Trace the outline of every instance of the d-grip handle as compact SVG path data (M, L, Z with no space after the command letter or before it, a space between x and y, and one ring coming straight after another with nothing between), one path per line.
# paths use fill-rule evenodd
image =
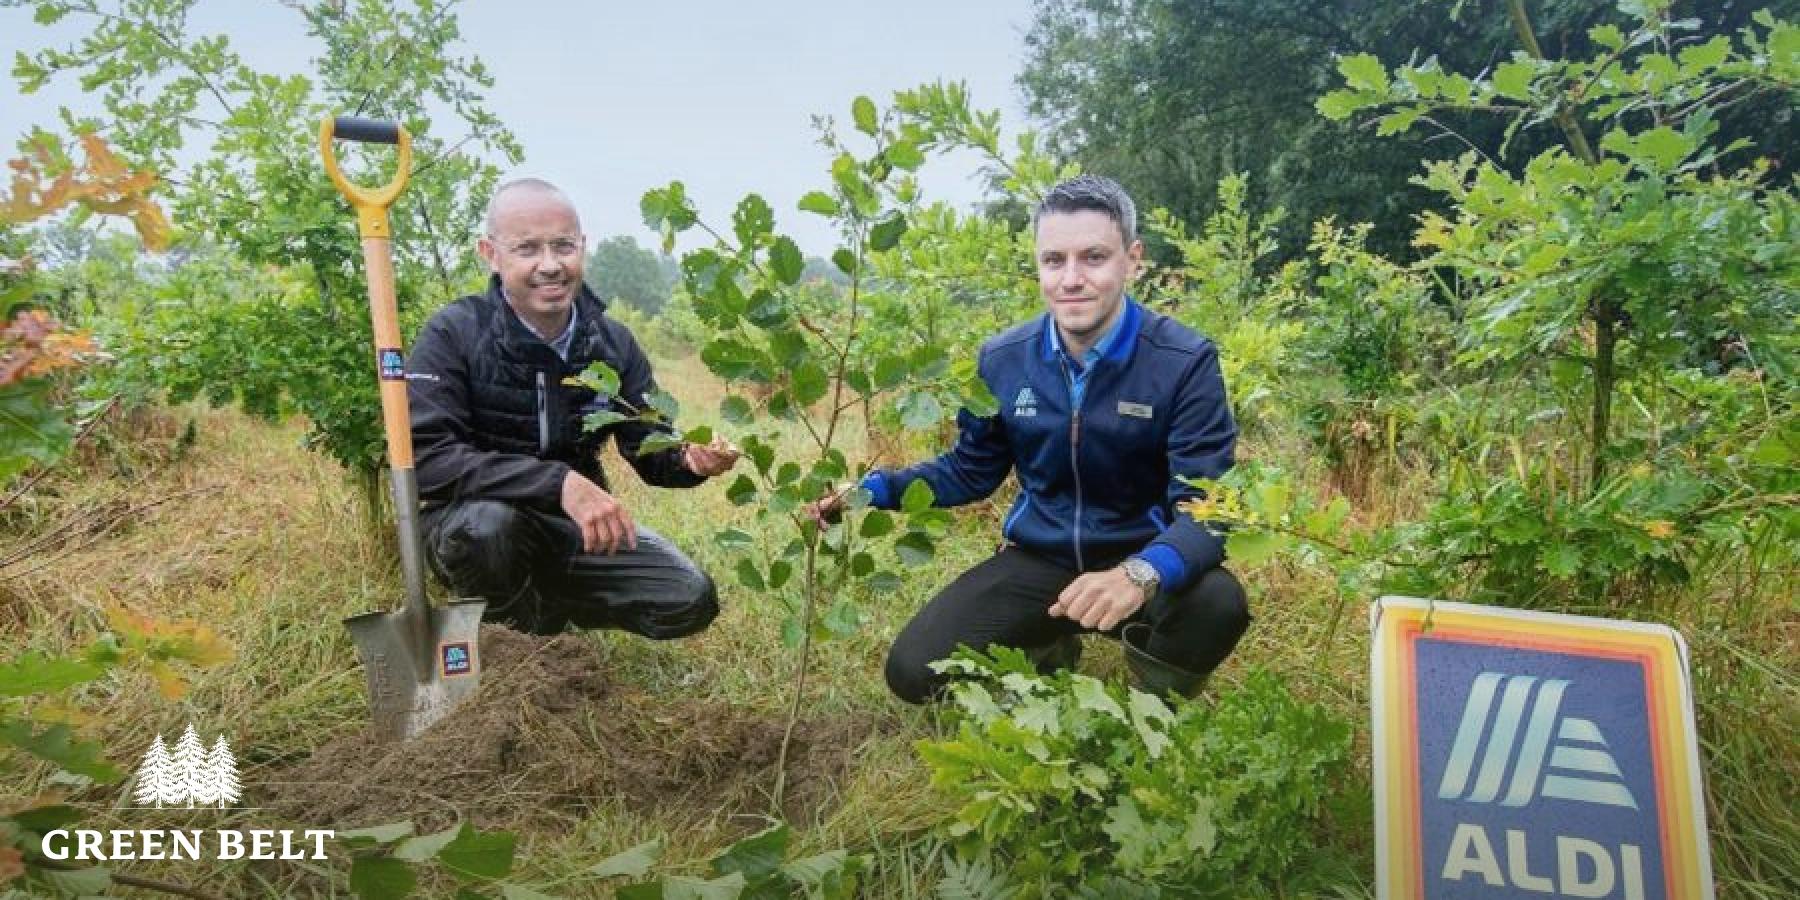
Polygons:
M333 136L337 139L369 143L399 144L401 138L402 130L398 123L350 116L337 116L332 121Z
M412 159L410 134L398 123L350 117L328 117L321 122L319 137L320 150L327 173L333 183L357 211L361 236L365 238L389 238L391 234L386 212L408 181ZM366 188L351 183L344 175L337 161L334 146L335 139L396 145L398 158L395 176L389 183L377 188Z

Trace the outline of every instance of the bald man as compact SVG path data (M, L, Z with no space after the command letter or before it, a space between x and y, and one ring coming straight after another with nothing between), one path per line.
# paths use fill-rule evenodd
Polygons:
M718 612L714 582L691 559L656 532L637 524L609 488L597 454L609 437L643 480L662 487L691 487L730 469L738 457L729 447L688 445L647 453L639 451L647 437L670 428L634 419L593 431L583 430L585 415L619 404L640 408L656 389L649 362L631 334L582 282L585 242L576 211L562 191L539 179L522 179L499 186L490 201L478 253L491 272L486 292L462 298L436 313L419 334L407 372L427 559L435 573L458 594L487 599L487 618L530 633L553 634L569 627L616 628L663 640L704 630ZM564 382L598 360L621 376L616 400Z

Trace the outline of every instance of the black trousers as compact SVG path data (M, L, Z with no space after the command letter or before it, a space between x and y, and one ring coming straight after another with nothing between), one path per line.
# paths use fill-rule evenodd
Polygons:
M981 650L992 644L1020 648L1040 647L1065 636L1088 631L1072 619L1048 616L1048 610L1062 590L1081 574L1012 545L967 571L936 595L903 629L890 650L884 671L891 691L906 702L921 703L934 699L948 680L928 667L933 662L950 657L960 643ZM1142 621L1152 625L1147 651L1162 660L1202 675L1213 670L1229 655L1251 621L1243 587L1229 571L1216 567L1180 593L1163 592L1108 634L1116 635L1127 623Z
M571 624L583 628L617 628L655 639L684 637L705 629L719 612L715 583L694 562L654 530L638 527L636 549L607 555L583 553L579 528L565 516L501 501L468 500L425 511L422 517L426 557L435 574L460 595L481 597L489 602L483 617L529 633L555 634Z

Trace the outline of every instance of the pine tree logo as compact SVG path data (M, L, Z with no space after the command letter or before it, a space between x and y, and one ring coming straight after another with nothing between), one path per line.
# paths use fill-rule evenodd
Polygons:
M159 733L144 756L134 777L133 800L140 805L160 807L184 805L188 808L211 806L222 808L238 800L242 794L235 761L225 737L218 735L209 751L190 722L171 751Z

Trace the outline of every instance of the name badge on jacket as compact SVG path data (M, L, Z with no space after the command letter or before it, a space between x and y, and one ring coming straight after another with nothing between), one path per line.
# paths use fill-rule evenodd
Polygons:
M1150 405L1120 400L1117 405L1117 413L1122 416L1127 416L1145 419L1152 419L1153 409Z

